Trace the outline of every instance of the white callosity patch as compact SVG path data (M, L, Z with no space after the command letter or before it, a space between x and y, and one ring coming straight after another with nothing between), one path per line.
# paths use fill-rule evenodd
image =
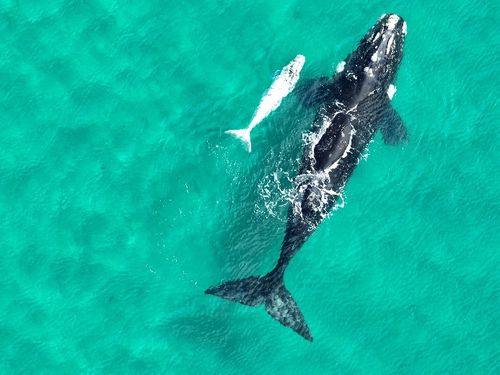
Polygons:
M356 80L358 79L357 75L350 71L348 72L347 72L346 76L349 80L353 81L351 80Z
M405 34L406 36L407 32L407 24L405 20L403 23L402 30L403 34Z
M368 67L365 67L364 70L365 74L366 72L369 77L373 77L374 75L372 68Z
M378 59L378 51L376 51L371 57L371 61L374 62L376 62Z
M390 15L387 21L387 26L389 30L394 30L395 27L400 18L396 15L392 14L394 15Z
M346 63L345 61L342 61L338 63L336 67L336 73L339 73L343 71L345 67Z
M392 84L390 84L387 90L387 94L390 100L392 100L397 90L396 86Z

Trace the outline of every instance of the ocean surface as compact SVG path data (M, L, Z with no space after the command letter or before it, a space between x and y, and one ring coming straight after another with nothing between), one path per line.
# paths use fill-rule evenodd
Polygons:
M498 103L500 2L490 1L230 1L4 0L0 2L0 347L0 374L500 374L500 117ZM276 72L300 52L308 58L300 79L330 75L382 13L398 12L408 22L408 34L393 103L407 124L411 142L401 146L386 146L378 134L346 188L344 206L326 219L293 260L286 274L286 285L300 306L315 338L312 344L270 318L262 308L251 308L203 294L205 289L222 281L267 273L277 259L285 225L289 190L314 113L301 107L293 94L252 133L252 153L248 154L237 140L224 134L225 130L245 127Z

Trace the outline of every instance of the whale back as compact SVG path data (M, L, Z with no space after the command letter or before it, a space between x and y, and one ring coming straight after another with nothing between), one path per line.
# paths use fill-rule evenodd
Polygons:
M345 154L351 141L353 129L350 123L350 118L343 113L339 113L334 116L330 125L326 129L324 134L314 148L315 170L328 170Z

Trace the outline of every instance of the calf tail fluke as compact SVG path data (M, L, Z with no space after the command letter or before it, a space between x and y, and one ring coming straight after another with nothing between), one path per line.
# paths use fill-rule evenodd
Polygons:
M313 338L301 311L289 292L284 286L282 278L275 278L271 274L261 277L253 277L232 281L226 282L218 286L207 289L204 293L214 295L249 306L257 306L264 304L268 314L283 325L292 329L307 340L312 341Z
M242 141L245 147L248 152L251 152L251 145L250 130L247 128L243 129L235 130L228 130L224 132L237 138Z

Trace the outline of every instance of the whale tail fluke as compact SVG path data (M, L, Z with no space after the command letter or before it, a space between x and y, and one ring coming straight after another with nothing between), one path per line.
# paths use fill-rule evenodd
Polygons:
M226 282L218 286L207 289L204 293L214 295L249 306L257 306L264 304L268 314L283 325L292 329L297 333L309 341L313 340L312 336L303 315L298 306L289 292L283 284L283 279L272 277L272 273L262 277L257 277L253 276L248 278Z
M224 132L237 138L242 141L245 147L248 152L251 152L251 146L250 129L246 128L245 129L233 130L228 130Z

